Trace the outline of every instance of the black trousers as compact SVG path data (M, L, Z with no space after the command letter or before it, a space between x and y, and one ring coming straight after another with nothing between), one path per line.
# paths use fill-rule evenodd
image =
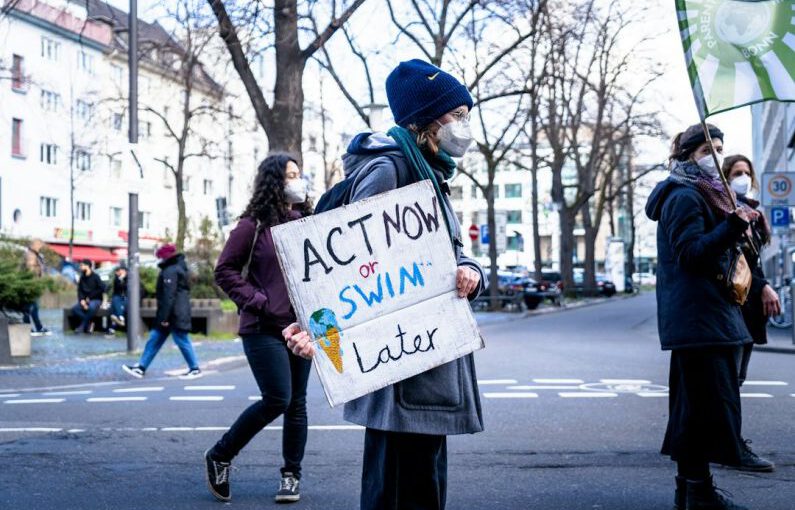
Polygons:
M284 414L283 442L282 449L284 461L282 473L289 472L300 478L302 460L304 456L307 434L306 388L312 362L296 356L289 351L283 338L279 336L266 334L242 335L244 350L263 399L248 407L238 418L227 433L216 443L211 453L212 457L221 461L231 461L254 436L279 416Z
M382 431L368 428L365 434L361 499L361 510L444 510L446 502L447 476L447 457L446 436Z
M747 372L752 352L754 347L754 343L749 343L737 348L737 362L739 370L739 385L742 386L747 377Z

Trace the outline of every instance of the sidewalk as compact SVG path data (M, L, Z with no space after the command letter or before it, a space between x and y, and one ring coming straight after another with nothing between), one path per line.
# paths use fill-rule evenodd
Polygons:
M755 351L780 353L795 354L795 344L793 344L792 333L792 328L780 329L768 326L768 344L764 345L756 345L754 348Z
M61 324L61 309L41 310L41 318L45 326L52 330L52 336L32 337L32 352L30 358L19 358L14 365L0 365L0 391L38 387L50 387L125 380L129 377L120 368L122 363L136 363L147 338L140 338L138 353L130 354L126 353L126 338L121 334L108 339L102 332L91 335L76 335L70 332L64 333ZM219 365L238 366L246 364L240 339L226 340L217 340L193 336L193 345L203 370L217 369ZM171 375L172 371L187 369L182 355L171 340L167 341L147 372L147 376L161 377Z

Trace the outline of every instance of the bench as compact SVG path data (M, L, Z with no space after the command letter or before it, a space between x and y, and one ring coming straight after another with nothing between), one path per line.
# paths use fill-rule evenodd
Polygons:
M220 306L220 299L191 299L191 333L206 335L217 333L236 333L238 324L238 318L237 314L223 311ZM157 303L155 299L141 299L140 317L143 327L147 330L154 328L157 308ZM110 319L110 309L106 307L101 307L93 319L96 331L106 331L111 326ZM64 331L70 331L79 325L79 319L73 315L70 308L63 308L63 325Z

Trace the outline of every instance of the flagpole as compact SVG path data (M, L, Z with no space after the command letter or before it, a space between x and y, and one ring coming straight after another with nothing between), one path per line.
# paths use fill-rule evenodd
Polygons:
M701 124L705 135L706 141L709 147L715 165L718 170L718 172L720 179L725 191L729 198L733 208L737 209L737 205L734 194L732 192L726 176L724 174L717 156L709 130L708 126L705 119L701 119Z

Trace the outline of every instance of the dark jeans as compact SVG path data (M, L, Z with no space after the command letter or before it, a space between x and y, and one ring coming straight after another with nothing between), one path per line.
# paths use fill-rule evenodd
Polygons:
M82 321L76 330L81 331L88 332L90 322L96 314L97 311L101 305L102 301L100 300L91 300L88 304L88 309L84 310L81 306L79 302L73 306L72 313L79 318Z
M365 435L361 497L361 510L444 510L446 501L447 475L447 459L446 436L405 433L383 431L367 428Z
M743 385L747 377L747 372L754 345L753 342L742 346L737 349L737 362L739 370L738 378L740 387Z
M34 327L36 331L41 331L43 327L39 317L39 308L37 302L33 302L33 303L29 305L25 311L23 311L23 323L30 324L32 319Z
M118 317L125 317L127 299L125 296L117 295L113 295L111 299L111 315Z
M300 479L302 460L304 456L307 434L306 390L311 366L311 361L295 356L289 351L283 338L272 334L242 335L244 351L262 396L261 400L248 407L212 449L212 457L220 461L231 461L254 436L280 415L284 414L284 425L282 437L282 451L284 462L282 473L290 472Z

